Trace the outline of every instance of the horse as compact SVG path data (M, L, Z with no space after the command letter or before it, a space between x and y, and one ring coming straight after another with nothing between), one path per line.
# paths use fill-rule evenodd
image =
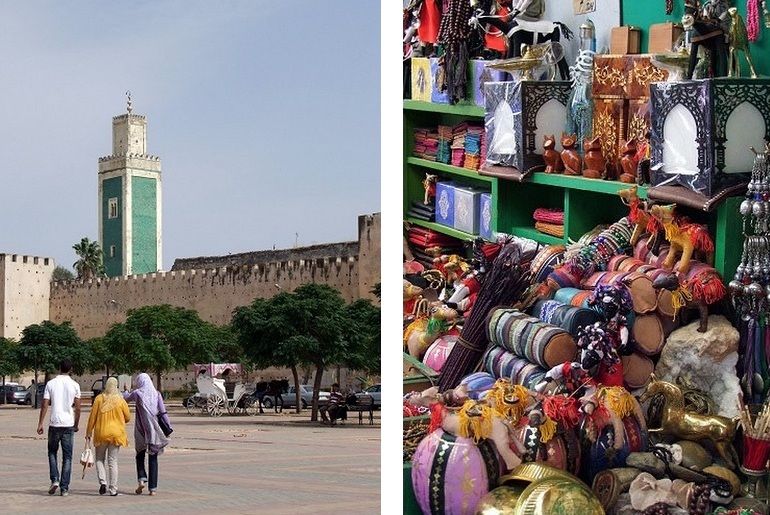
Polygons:
M652 374L650 383L639 399L640 404L659 394L663 395L665 401L661 416L661 428L648 428L648 432L665 433L681 439L698 442L705 441L711 443L730 469L734 469L739 462L739 458L732 444L736 431L739 417L732 419L717 415L702 415L692 411L685 410L684 397L680 388L672 383L659 380Z
M272 380L268 382L257 382L254 396L259 400L259 412L264 413L263 407L274 408L276 413L283 410L283 401L282 394L288 390L289 386L289 381L285 379L281 380ZM272 401L268 400L272 396ZM266 398L268 398L266 403Z
M705 48L710 54L714 77L722 77L727 75L728 53L728 47L726 39L728 27L724 21L729 6L725 0L707 0L702 9L698 4L698 0L686 0L682 24L684 28L690 35L689 39L691 43L689 64L686 79L692 79L698 59L698 52L701 47Z
M514 10L510 16L502 17L497 14L494 7L494 0L470 0L475 11L469 23L483 31L483 25L487 24L500 31L501 35L508 38L506 58L522 57L522 45L530 46L547 41L560 42L562 37L568 40L572 39L573 33L564 23L557 21L537 20L533 21L518 19L519 12ZM557 64L562 80L569 80L570 76L569 68L564 59L560 59Z

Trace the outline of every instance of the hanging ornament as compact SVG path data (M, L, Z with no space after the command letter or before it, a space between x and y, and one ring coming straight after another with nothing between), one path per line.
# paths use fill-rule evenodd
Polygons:
M757 40L759 33L759 0L747 0L747 28L748 40L753 43Z
M765 0L762 0L761 5L763 13L764 24L766 28L770 28L770 12L767 7L766 2Z

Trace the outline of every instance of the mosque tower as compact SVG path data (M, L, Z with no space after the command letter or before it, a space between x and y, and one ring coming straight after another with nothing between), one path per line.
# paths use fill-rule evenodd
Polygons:
M131 94L127 91L127 113L112 118L112 155L99 158L98 180L99 218L99 243L104 255L104 262L107 276L112 277L156 272L162 268L162 214L161 161L159 157L147 154L146 117L132 113Z

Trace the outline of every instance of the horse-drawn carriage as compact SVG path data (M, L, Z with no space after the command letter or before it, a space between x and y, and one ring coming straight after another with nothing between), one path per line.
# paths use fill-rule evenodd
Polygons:
M250 415L256 415L259 408L259 400L253 395L255 387L242 382L236 383L228 380L233 376L242 377L242 365L237 363L195 364L197 393L183 400L183 404L191 415L197 412L207 413L211 416L220 416L225 412L232 414L244 413Z

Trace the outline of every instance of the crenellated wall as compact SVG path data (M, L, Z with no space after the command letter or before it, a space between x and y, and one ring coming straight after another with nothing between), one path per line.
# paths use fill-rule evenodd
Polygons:
M53 258L12 254L0 254L0 322L0 336L11 339L19 340L23 329L29 325L39 323L49 318L49 296L52 273L55 265Z
M354 255L304 260L273 262L262 265L240 266L199 270L185 270L81 281L56 282L51 286L50 320L58 324L69 320L81 338L86 339L103 335L112 324L125 321L127 310L148 305L167 304L196 310L203 319L218 325L228 324L236 307L250 304L254 299L271 297L281 290L290 291L305 283L326 284L338 290L347 303L359 298L358 258Z

